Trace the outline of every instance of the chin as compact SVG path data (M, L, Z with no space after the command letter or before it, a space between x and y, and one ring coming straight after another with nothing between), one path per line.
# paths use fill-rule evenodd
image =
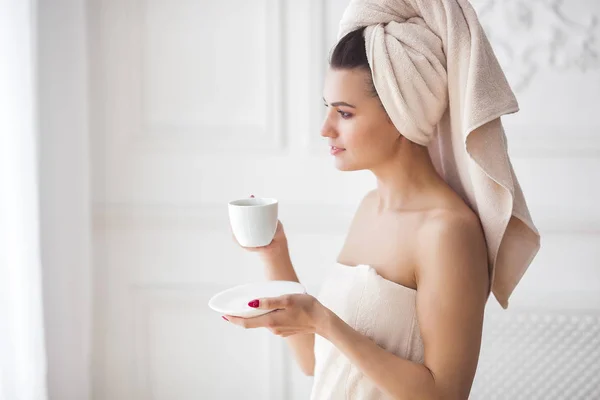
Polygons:
M339 159L336 159L335 164L336 169L340 171L356 171L362 169L357 167L357 166Z

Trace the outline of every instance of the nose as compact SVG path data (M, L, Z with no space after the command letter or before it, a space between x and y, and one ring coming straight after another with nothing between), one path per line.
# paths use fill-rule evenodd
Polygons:
M333 138L338 136L337 132L334 127L330 120L330 119L329 115L327 115L322 125L320 135L323 137L331 137Z

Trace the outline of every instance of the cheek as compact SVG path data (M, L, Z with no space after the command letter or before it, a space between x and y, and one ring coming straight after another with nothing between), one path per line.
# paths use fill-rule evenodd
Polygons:
M373 118L368 119L354 118L353 119L341 122L337 128L340 135L341 142L346 148L346 154L336 159L337 167L342 170L353 170L369 168L372 164L380 162L384 158L389 157L394 151L394 144L397 139L397 133L384 123Z
M349 134L349 146L353 154L365 161L380 157L390 148L390 137L376 127L371 126L369 127L363 127L360 129L356 129Z
M343 132L343 142L347 150L356 154L364 152L372 145L370 136L372 131L368 125L360 122L361 121L348 121Z
M383 159L393 156L396 150L395 144L397 143L398 135L395 131L391 130L386 126L378 124L354 130L348 134L348 146L351 151L352 159L361 164L360 167L366 167L370 164L379 162Z
M352 124L348 123L343 130L340 128L340 136L343 140L342 142L346 150L338 157L336 157L336 165L338 169L346 171L359 170L368 168L374 158L376 158L377 150L374 146L374 141L372 135L372 131L367 127L357 124Z

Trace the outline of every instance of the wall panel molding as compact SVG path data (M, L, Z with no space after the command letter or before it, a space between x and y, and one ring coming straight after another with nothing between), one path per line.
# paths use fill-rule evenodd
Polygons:
M600 125L596 128L592 127L547 127L527 125L512 125L504 123L506 132L510 154L520 158L570 158L574 159L587 158L596 158L600 157Z
M207 323L222 324L218 314L209 308L207 303L211 296L236 284L227 285L203 282L169 284L157 282L155 283L131 284L129 291L133 305L134 330L131 339L131 348L134 354L135 366L132 370L136 399L152 400L157 399L153 389L153 378L159 374L152 370L154 352L158 350L151 343L152 328L151 319L161 315L171 315L175 312L186 312L190 317L203 318L202 314L207 314ZM265 381L269 395L268 400L279 400L285 397L287 386L287 366L290 362L286 358L282 348L282 341L266 332L252 331L239 331L240 327L223 325L225 329L235 330L224 334L244 335L248 340L242 340L228 347L234 352L237 345L241 351L249 339L255 348L263 348L266 354L262 367L258 359L251 364L263 371L265 367L269 374ZM196 346L207 346L206 342L201 342L207 337L199 337ZM224 387L228 385L228 380L224 379L221 383ZM204 368L211 368L211 364L205 364ZM195 343L188 343L191 348L195 347ZM207 359L211 359L210 354Z
M103 78L104 86L98 88L101 103L104 110L104 117L109 119L104 130L104 134L115 136L114 142L119 146L127 146L118 150L127 155L132 153L171 154L187 153L200 154L230 153L250 151L272 153L285 147L285 136L283 120L284 100L284 54L283 3L277 0L263 0L261 5L266 23L264 37L266 49L265 71L263 77L266 87L264 111L264 124L252 125L228 124L226 112L233 112L244 105L235 102L235 98L230 99L232 103L224 108L223 121L204 123L185 123L152 121L146 104L148 94L143 91L147 86L144 61L148 47L146 11L149 2L145 0L128 0L120 3L104 0L105 14L97 35L101 43L98 59L109 73ZM119 20L114 16L119 12ZM243 68L243 61L238 67Z
M329 0L310 0L310 23L307 28L310 33L311 64L310 79L311 93L315 96L309 96L310 125L309 136L307 142L310 153L322 153L327 144L326 140L320 137L321 126L325 116L325 108L321 99L320 100L323 89L324 78L328 63L327 62L327 23L326 4Z

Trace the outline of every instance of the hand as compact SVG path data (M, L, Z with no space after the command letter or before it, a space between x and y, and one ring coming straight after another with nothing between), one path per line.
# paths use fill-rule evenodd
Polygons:
M276 231L272 240L269 245L258 247L245 247L240 244L235 237L232 230L231 232L233 239L239 246L248 251L253 252L259 253L260 255L270 259L276 258L282 255L288 255L288 244L284 229L282 223L278 219ZM250 197L254 197L252 194Z
M297 334L315 333L320 334L325 326L329 312L330 311L315 298L308 294L294 294L277 297L256 299L248 303L249 306L261 309L274 309L276 310L260 316L249 318L234 317L226 314L224 318L230 322L246 329L250 329L264 327L269 329L273 333L282 337L286 337Z

